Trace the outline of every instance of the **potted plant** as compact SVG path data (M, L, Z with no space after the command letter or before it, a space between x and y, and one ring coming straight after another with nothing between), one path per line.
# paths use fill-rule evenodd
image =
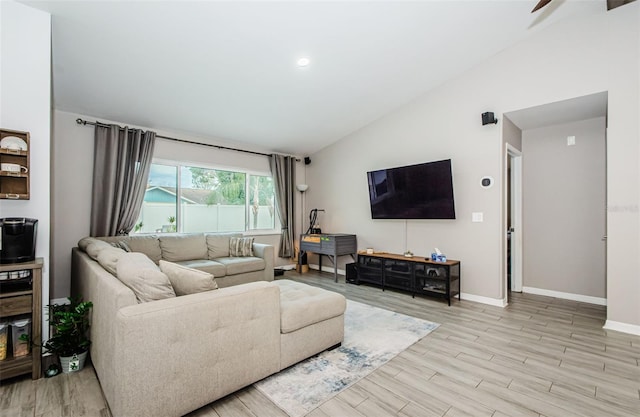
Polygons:
M59 357L63 373L78 371L82 369L88 353L88 349L91 343L88 337L88 330L90 325L89 316L90 311L93 306L92 302L79 299L69 298L70 304L56 304L48 306L48 320L52 329L52 335L43 345L45 351L55 354Z
M156 230L157 232L168 233L172 233L177 231L176 218L175 216L168 216L167 220L169 224L166 224L162 225L161 229Z

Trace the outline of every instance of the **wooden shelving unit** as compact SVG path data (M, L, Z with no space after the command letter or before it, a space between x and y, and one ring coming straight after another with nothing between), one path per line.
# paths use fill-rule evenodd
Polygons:
M42 277L43 259L38 257L35 261L21 263L0 265L0 272L8 272L30 270L30 283L21 283L15 287L5 280L0 285L0 321L11 320L17 317L23 317L29 314L31 321L31 339L38 344L41 344L42 310ZM7 357L0 362L0 379L5 379L24 374L31 373L33 380L41 377L41 348L33 345L28 355L15 358L12 354L12 341L8 346Z
M30 136L28 132L17 131L5 129L0 129L0 141L6 137L12 136L23 140L28 145L26 150L0 148L0 164L8 163L9 164L15 164L20 166L26 168L26 173L23 168L19 171L9 171L0 169L0 199L5 199L28 200L30 196Z

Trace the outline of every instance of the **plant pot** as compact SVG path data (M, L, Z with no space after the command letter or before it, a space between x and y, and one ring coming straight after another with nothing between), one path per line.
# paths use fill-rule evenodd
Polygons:
M84 366L88 352L88 351L75 355L66 357L64 356L59 357L61 365L62 371L63 373L67 373L76 372L82 370Z

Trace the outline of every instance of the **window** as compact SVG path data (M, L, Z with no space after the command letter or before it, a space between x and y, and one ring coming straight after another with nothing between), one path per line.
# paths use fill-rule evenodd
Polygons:
M152 164L150 168L149 178L139 218L132 232L139 233L164 232L170 232L177 231L177 167L173 166L157 164Z
M202 232L273 231L276 229L275 203L272 177L264 175L194 166L152 163L148 183L139 219L134 229L135 233Z
M250 205L248 230L258 230L267 228L274 229L275 209L274 205L275 203L273 181L272 177L268 176L249 175L249 198L248 200Z

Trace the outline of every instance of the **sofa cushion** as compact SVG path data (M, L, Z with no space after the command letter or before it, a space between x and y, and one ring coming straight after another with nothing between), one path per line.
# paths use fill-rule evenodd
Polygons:
M116 266L117 278L134 292L139 303L174 297L175 293L168 278L151 259L142 253L130 252L132 253L125 253L118 261Z
M86 246L86 252L93 260L97 260L99 254L102 250L109 249L113 249L113 247L109 244L105 242L98 240L95 241L90 243Z
M199 270L191 268L178 264L162 260L159 263L160 270L167 275L177 296L185 295L207 291L214 290L218 288L217 284L212 274Z
M232 237L230 240L230 250L229 256L236 257L243 257L254 256L253 249L253 244L255 239L252 237Z
M207 246L204 234L192 234L190 235L180 235L160 236L159 240L162 253L162 259L173 262L197 259L207 259Z
M100 242L100 240L94 237L85 237L78 241L78 246L82 251L87 252L87 248L89 244L97 242Z
M206 240L208 251L208 259L212 260L223 257L228 257L230 248L230 241L231 237L242 237L242 233L216 233L214 234L206 234Z
M139 252L144 254L148 256L151 260L157 264L160 259L162 258L162 254L157 236L153 235L148 236L134 236L127 238L123 239L132 252Z
M106 248L100 251L97 256L97 261L102 267L113 275L117 277L117 264L121 257L126 253L123 249L113 247L109 248Z
M229 257L225 258L219 258L215 260L226 267L226 276L241 274L251 272L264 270L266 266L265 259L254 257Z
M346 300L344 296L340 294L289 280L278 280L273 282L280 287L281 313L281 334L290 333L313 324L336 317L343 315L346 309Z
M176 262L178 264L187 267L200 270L211 274L215 277L222 277L226 275L226 266L216 261L209 260L205 259L195 259L197 260L192 260Z

